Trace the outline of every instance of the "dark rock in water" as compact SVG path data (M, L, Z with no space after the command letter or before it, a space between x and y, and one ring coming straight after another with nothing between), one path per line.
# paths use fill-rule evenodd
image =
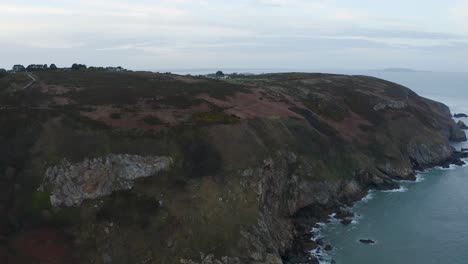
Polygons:
M326 245L324 248L325 251L330 251L334 248L330 245Z
M354 213L348 210L342 209L341 209L336 213L335 217L338 219L343 219L341 220L352 217L354 216Z
M308 251L310 251L316 249L318 246L316 242L314 241L310 241L305 243L304 244L304 248Z
M449 168L451 164L457 165L458 166L462 166L466 164L462 159L468 158L468 152L463 152L463 150L462 148L462 152L456 151L454 152L452 157L441 164L442 167L445 168Z
M455 118L467 118L468 116L467 114L463 113L457 113L453 115Z
M461 148L461 152L467 152L468 150L468 148Z
M452 123L451 121L450 136L450 140L457 142L465 142L467 139L465 132L453 121Z
M458 121L457 124L460 128L465 130L468 129L468 126L462 121Z
M352 222L352 220L348 219L343 219L342 221L341 219L341 224L346 225L350 225Z
M460 160L456 160L456 162L455 160L453 164L458 166L462 166L466 164L464 161Z
M316 241L317 245L318 245L322 246L323 244L323 239L319 239L317 240Z
M369 245L375 244L375 241L370 239L361 239L358 241L364 244L371 244Z

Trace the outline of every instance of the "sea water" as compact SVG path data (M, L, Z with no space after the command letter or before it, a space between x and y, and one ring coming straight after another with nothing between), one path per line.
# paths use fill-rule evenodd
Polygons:
M337 264L410 264L414 263L419 264L441 263L445 264L468 264L468 166L461 167L451 166L450 169L435 168L419 174L417 182L402 182L400 189L388 192L373 191L364 199L352 208L356 215L352 225L345 226L336 221L322 227L320 231L326 242L333 245L334 249L322 256L322 263L330 263L332 258ZM463 112L468 113L468 74L458 73L406 72L395 73L391 72L364 72L359 74L371 75L401 84L410 88L422 96L442 102L448 105L453 112ZM371 245L360 243L359 239L369 239L374 240L376 244ZM467 143L453 145L457 148L468 147ZM460 119L468 123L468 119Z

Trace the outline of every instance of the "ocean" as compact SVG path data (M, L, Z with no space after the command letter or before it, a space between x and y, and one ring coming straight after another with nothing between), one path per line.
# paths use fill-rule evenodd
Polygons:
M449 169L435 168L419 174L417 182L403 182L399 190L388 192L374 191L352 208L356 215L352 225L345 226L336 221L323 226L320 233L326 243L333 245L334 249L330 252L321 252L321 263L354 264L463 264L468 263L468 166L462 167L453 166ZM349 72L353 74L361 74L370 75L401 84L410 88L422 96L445 103L450 107L453 113L463 112L468 114L468 74L464 73L404 72L372 72ZM375 245L360 244L359 239L370 239L376 241ZM467 143L453 144L458 149L468 147ZM468 119L462 120L468 123Z

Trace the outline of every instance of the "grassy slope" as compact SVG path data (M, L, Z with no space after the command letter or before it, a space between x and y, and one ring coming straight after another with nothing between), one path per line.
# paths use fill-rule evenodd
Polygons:
M403 116L394 115L390 117L372 110L376 98L384 98L417 100L416 95L404 88L366 77L352 77L316 74L283 74L234 79L227 82L197 78L145 73L42 73L38 74L40 82L27 91L10 91L24 82L19 75L0 80L3 104L16 107L0 113L1 130L0 135L0 174L2 171L2 211L10 217L0 223L2 234L6 239L0 247L0 254L14 240L20 230L32 230L44 226L52 226L75 238L73 248L81 253L74 257L102 263L108 254L117 263L141 262L146 260L150 263L174 263L174 258L198 258L200 252L210 252L218 256L243 256L239 244L241 233L256 227L259 211L256 189L245 184L259 179L244 179L240 172L246 169L261 166L265 160L276 156L278 151L291 151L303 158L311 168L305 172L295 168L302 178L312 181L338 181L351 178L356 170L362 168L373 168L373 164L399 158L404 141L420 126L432 127L423 113L424 107L412 109ZM50 208L46 193L35 191L47 167L65 159L77 161L111 153L124 153L146 155L169 155L176 161L170 172L139 181L133 190L117 193L96 201L88 201L79 208ZM148 104L155 108L190 109L204 102L197 95L206 94L215 99L226 100L238 93L252 93L252 89L263 89L263 100L289 103L292 110L303 117L240 118L227 113L228 109L208 103L211 110L193 113L192 118L169 125L156 122L157 130L115 128L82 115L83 111L91 111L105 105L113 105L116 112L142 112ZM367 121L366 125L358 125L362 142L350 135L343 135L336 124L351 124L355 115ZM70 98L73 103L62 105L53 103L57 93L45 92L41 87L61 87L60 96ZM6 252L14 258L24 253L19 249ZM389 128L387 118L398 120ZM288 97L294 97L297 102L292 104ZM392 129L405 126L406 130Z

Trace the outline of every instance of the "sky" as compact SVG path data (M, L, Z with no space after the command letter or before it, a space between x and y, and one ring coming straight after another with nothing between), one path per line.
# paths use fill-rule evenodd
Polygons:
M241 0L232 1L218 0L88 0L20 0L10 1L0 0L0 68L10 68L14 64L46 64L54 63L60 66L68 66L75 62L96 66L121 66L135 70L232 69L258 69L311 71L329 69L347 69L352 70L394 68L408 68L437 71L459 71L468 72L468 0Z

